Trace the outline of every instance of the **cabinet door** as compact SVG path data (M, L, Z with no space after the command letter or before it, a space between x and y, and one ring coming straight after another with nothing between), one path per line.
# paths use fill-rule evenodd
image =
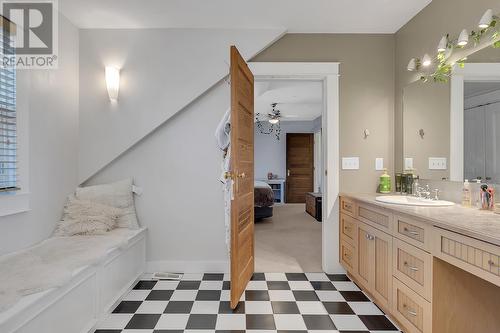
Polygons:
M374 242L370 240L371 236L370 230L373 229L363 223L359 223L358 231L357 252L357 275L360 283L367 288L371 288L373 280L374 266Z
M376 299L384 306L388 309L390 306L392 287L392 236L378 230L373 230L370 237L374 251L374 269L373 294Z

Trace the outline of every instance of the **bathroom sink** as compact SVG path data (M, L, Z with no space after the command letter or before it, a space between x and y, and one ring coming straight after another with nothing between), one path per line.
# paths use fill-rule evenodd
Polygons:
M436 207L453 206L454 204L453 202L441 200L433 200L408 196L389 195L387 196L380 196L376 197L376 201L391 204L403 205L410 206L419 206Z

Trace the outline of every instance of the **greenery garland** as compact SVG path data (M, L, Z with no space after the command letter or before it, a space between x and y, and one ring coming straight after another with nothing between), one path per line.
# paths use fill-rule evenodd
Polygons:
M435 82L440 82L444 83L448 82L451 76L453 67L454 64L448 62L449 58L455 49L462 49L466 46L460 46L453 42L448 41L447 50L439 52L436 56L435 61L437 64L436 70L432 73L428 75L422 75L420 80L426 82L432 79ZM478 31L472 31L468 38L473 40L476 47L484 37L491 34L491 38L493 42L492 47L495 48L500 48L500 31L497 25L499 19L498 17L494 17L489 26ZM467 59L468 58L462 58L455 62L459 67L463 68ZM447 40L449 40L449 35L447 35Z

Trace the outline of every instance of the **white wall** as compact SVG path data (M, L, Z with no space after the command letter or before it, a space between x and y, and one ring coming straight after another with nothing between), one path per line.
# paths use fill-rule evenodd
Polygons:
M77 184L78 89L78 29L60 14L59 19L59 68L55 70L18 70L18 95L19 113L29 113L29 182L31 211L0 218L0 255L29 246L49 236L60 217L66 196L73 191Z
M254 150L255 170L255 179L266 179L268 171L276 174L281 178L286 178L286 133L313 133L318 132L321 128L321 117L318 117L317 120L311 121L281 121L281 133L279 142L274 133L270 135L262 134L255 125L255 146Z
M224 232L224 209L221 185L218 179L220 175L221 153L216 146L214 131L220 119L230 104L229 86L222 82L164 124L96 175L90 179L89 184L103 183L133 176L136 184L143 187L144 193L135 200L140 223L148 228L147 257L150 271L164 270L169 271L224 271L228 269Z
M279 29L152 29L121 30L97 29L80 31L80 100L79 179L83 182L132 146L227 75L229 67L229 46L235 44L246 59L250 58L281 36L284 31ZM120 92L117 105L109 102L104 79L104 69L108 64L122 68Z

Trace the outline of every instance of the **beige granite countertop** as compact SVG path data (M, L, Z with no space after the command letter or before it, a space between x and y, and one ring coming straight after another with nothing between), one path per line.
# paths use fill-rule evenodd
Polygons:
M375 200L378 194L354 193L340 193L341 196L351 198L366 203L389 209L395 212L405 214L433 224L438 227L455 232L484 241L500 246L500 214L496 214L490 211L483 211L476 208L466 208L458 204L454 206L444 207L428 207L410 206L382 203Z

